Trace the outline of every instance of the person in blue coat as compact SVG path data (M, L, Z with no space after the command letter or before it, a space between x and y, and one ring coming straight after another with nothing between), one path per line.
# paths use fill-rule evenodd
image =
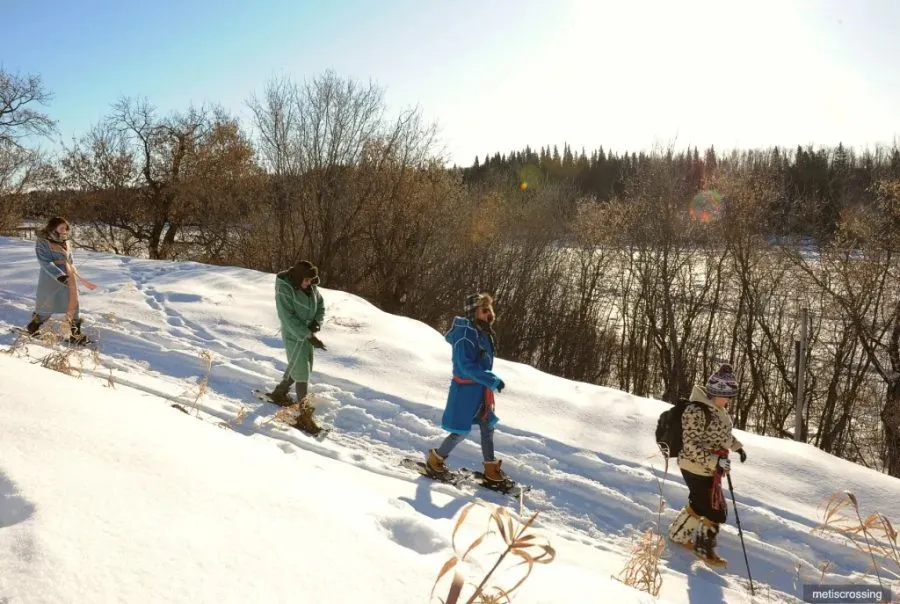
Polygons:
M66 313L71 333L69 342L82 345L90 343L89 339L82 333L79 300L76 280L78 276L75 267L69 238L70 224L65 218L55 217L50 219L45 227L38 232L35 247L36 256L40 267L34 312L26 330L30 336L37 336L42 325L54 314Z
M502 461L495 458L493 437L495 427L499 421L494 411L494 395L501 392L505 386L504 381L493 372L493 364L496 347L493 325L496 316L491 295L484 293L467 295L464 307L465 316L456 316L445 338L452 347L452 359L453 377L449 387L447 403L442 418L442 428L449 433L440 446L429 450L426 463L428 471L436 475L443 475L448 471L445 462L451 452L471 431L473 425L478 424L480 429L485 479L494 482L503 482L509 479L501 468Z

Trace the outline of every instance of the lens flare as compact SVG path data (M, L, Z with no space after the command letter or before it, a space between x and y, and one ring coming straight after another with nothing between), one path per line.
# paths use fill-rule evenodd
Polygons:
M718 191L712 190L705 190L697 193L691 201L689 208L689 215L692 219L697 220L703 223L709 223L719 219L723 215L725 208L725 202L722 196Z
M538 187L542 181L540 168L534 164L525 164L517 169L517 178L516 178L519 190L524 192L531 187Z

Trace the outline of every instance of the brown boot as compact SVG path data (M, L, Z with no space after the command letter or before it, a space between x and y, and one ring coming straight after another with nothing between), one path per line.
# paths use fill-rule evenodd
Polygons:
M437 452L437 450L432 448L433 449L429 449L426 464L428 471L436 475L442 475L448 472L448 468L445 464L445 458L440 456Z
M709 565L715 567L722 567L727 566L727 560L718 556L716 551L717 541L717 535L719 531L719 524L712 521L704 517L697 533L694 549L696 555Z
M305 432L314 436L319 434L322 429L315 421L312 417L315 411L315 408L307 402L308 398L298 404L299 415L296 419L295 427Z
M486 481L496 483L502 483L510 480L509 476L505 474L501 468L502 460L497 460L493 461L484 461L484 471L483 473Z

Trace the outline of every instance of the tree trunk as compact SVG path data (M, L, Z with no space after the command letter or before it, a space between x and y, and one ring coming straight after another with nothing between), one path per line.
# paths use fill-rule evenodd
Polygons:
M163 238L160 250L160 259L168 259L172 257L172 254L176 236L179 229L178 225L170 222Z
M889 475L900 478L900 377L895 377L888 385L885 405L881 413L882 424L885 432L886 458L885 467Z
M160 252L160 244L162 232L165 223L158 221L153 224L148 241L148 253L150 259L161 259Z

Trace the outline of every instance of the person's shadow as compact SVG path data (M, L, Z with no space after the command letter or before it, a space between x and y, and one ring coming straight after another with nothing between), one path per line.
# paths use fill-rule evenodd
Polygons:
M725 601L724 589L727 585L725 578L713 570L706 567L704 562L698 561L688 566L687 570L688 586L688 599L691 604L711 604Z
M706 567L705 563L698 559L691 550L682 550L679 546L667 543L667 548L670 552L667 562L668 569L685 575L687 579L687 591L688 601L692 604L713 604L726 601L724 589L728 585L724 577L712 569Z
M472 496L460 492L458 496L454 496L448 493L449 500L444 506L439 506L434 503L432 497L432 486L439 484L424 476L418 479L415 498L399 497L398 499L408 504L419 513L427 517L435 519L453 519L464 506L472 500Z
M8 527L28 519L33 513L35 509L34 505L19 494L14 484L0 470L0 528Z

